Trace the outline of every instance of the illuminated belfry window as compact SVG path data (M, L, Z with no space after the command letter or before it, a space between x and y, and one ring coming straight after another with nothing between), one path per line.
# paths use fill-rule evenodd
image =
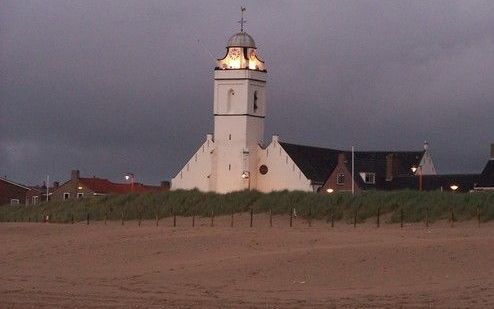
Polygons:
M243 17L243 13L246 9L242 9L242 17L239 22L241 25L241 31L230 38L227 45L227 52L224 58L218 59L218 63L216 69L222 70L239 69L245 69L261 71L266 71L264 62L257 56L255 43L252 37L244 31L243 27L246 22Z

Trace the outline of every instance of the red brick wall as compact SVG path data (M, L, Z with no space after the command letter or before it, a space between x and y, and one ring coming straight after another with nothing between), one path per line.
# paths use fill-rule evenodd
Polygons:
M352 177L351 173L346 166L346 160L344 154L340 154L338 158L338 163L332 173L321 188L321 193L326 193L329 188L333 189L334 192L343 191L352 191ZM346 181L342 184L337 184L337 174L343 174ZM360 190L355 182L355 191Z
M6 181L2 179L0 179L0 205L9 204L10 204L11 199L18 199L20 204L25 204L26 195L27 189L16 185Z

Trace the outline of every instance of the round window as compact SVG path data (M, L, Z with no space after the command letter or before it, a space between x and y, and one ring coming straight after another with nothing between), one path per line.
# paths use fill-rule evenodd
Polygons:
M259 169L259 172L263 175L264 175L268 173L268 167L265 165L261 165Z

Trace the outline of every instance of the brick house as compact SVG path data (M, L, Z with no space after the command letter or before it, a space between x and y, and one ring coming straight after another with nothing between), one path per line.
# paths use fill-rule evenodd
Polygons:
M51 200L61 200L78 199L104 195L113 194L119 194L135 192L169 191L169 182L162 182L161 186L156 186L146 185L139 183L114 183L106 179L93 177L91 178L86 178L80 177L80 173L79 170L72 170L70 180L58 186L58 188L52 193Z
M417 167L422 166L422 173L426 173L432 176L435 174L435 168L427 163L430 157L426 148L422 151L362 151L354 152L354 178L352 182L352 156L351 152L339 152L336 165L322 186L321 191L325 192L352 191L352 184L356 192L363 190L386 190L393 181L397 178L408 176L416 179Z
M10 204L12 205L21 204L25 204L26 200L26 195L30 188L26 186L16 183L5 178L0 178L0 205Z

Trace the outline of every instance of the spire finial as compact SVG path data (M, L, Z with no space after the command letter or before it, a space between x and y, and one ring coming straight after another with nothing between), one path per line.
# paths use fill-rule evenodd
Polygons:
M240 21L237 22L240 23L241 27L241 32L245 31L244 30L244 24L248 22L244 19L244 13L246 10L246 8L241 6L241 17Z

